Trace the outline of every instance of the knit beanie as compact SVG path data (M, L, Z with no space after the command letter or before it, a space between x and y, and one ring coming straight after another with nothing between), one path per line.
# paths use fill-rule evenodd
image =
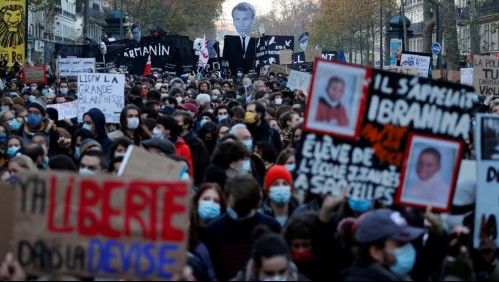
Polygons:
M102 149L102 146L94 139L87 138L82 141L80 145L80 153L82 157L86 151L92 147L96 146Z
M28 109L31 108L35 108L39 110L44 117L46 114L46 109L44 105L42 105L42 103L38 101L36 101L29 104Z
M273 182L279 179L283 179L289 182L292 188L293 186L293 180L291 174L285 166L279 165L273 165L267 172L265 176L264 189L266 195L268 195L271 186Z

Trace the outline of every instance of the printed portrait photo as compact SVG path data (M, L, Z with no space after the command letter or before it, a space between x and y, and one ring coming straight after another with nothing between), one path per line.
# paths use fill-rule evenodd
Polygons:
M414 135L413 134L406 157L407 161L402 170L402 184L398 192L397 203L411 206L424 208L431 205L436 211L447 211L450 206L455 185L457 179L462 150L462 143L445 139Z
M327 61L318 60L315 69L313 81L305 118L305 128L310 131L325 134L334 135L347 138L356 138L360 122L362 122L361 110L362 106L365 101L363 98L367 90L364 86L366 77L366 69L358 67L340 64Z
M499 118L493 117L483 117L481 124L481 158L484 160L499 160Z

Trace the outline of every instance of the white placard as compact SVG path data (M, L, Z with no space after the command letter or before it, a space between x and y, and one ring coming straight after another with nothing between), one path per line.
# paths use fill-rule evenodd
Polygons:
M78 74L78 121L83 122L83 114L93 108L99 108L104 114L106 119L106 123L120 123L120 114L125 105L124 89L125 87L125 78L124 74L109 74L100 73L96 74Z
M419 77L428 78L428 74L430 66L431 59L431 55L426 56L413 54L402 53L400 66L403 67L413 67L418 68L418 75Z
M58 68L60 76L76 76L80 73L96 73L95 66L95 58L62 58L58 60Z
M52 108L57 110L58 112L58 119L59 121L67 119L76 118L78 114L78 101L72 101L74 102L70 102L58 104L51 104L47 105L47 108Z
M301 90L308 95L312 77L312 75L307 73L292 70L289 75L288 80L287 87L292 90L296 90L297 89Z
M460 78L461 84L473 86L473 68L461 68L460 71Z

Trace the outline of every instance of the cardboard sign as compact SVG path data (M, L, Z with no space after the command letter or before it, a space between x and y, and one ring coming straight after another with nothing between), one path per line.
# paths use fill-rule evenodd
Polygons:
M315 62L313 61L317 58L322 58L322 50L320 49L309 49L305 51L305 62Z
M314 194L328 194L339 195L343 189L348 189L347 195L355 199L376 199L387 206L397 203L422 208L430 204L438 211L445 211L449 208L458 173L464 140L469 138L469 133L474 92L471 87L372 69L354 65L349 65L316 59L313 78L306 111L301 146L297 155L297 178L294 186ZM442 169L432 172L431 176L418 174L416 167L421 157L426 158L428 154L431 157L440 155ZM435 184L443 185L435 189Z
M14 186L7 184L0 184L0 222L2 222L2 228L0 228L0 258L3 262L7 253L12 251L9 244L11 239L13 238L13 227L14 225L13 216L15 197L14 199L15 191Z
M282 50L280 51L279 52L279 58L280 64L284 65L287 64L292 64L293 60L292 57L293 51L291 50Z
M83 123L83 115L89 110L93 108L99 108L104 114L106 119L106 123L120 123L120 115L122 110L125 106L125 96L124 92L125 86L125 78L124 74L78 74L78 121Z
M437 80L443 78L447 79L447 71L445 70L432 70L432 79Z
M95 66L96 62L95 58L62 58L58 60L58 68L60 76L76 76L80 73L95 73L96 71Z
M301 90L308 95L309 92L312 75L307 73L292 70L289 75L288 80L287 87L292 90Z
M70 102L58 104L51 104L47 105L47 108L52 108L57 110L58 112L58 120L60 121L62 120L76 118L78 115L78 101L72 101L74 102Z
M473 68L461 68L460 71L460 80L461 84L473 86Z
M43 65L41 66L37 66L29 67L27 66L23 67L22 72L23 80L23 84L42 83L46 83L47 80L46 75L46 67L47 66Z
M291 69L290 69L285 66L278 65L276 64L272 64L270 67L269 72L280 73L287 75L289 75L291 71Z
M175 272L182 269L186 261L186 246L188 235L189 191L186 182L170 182L153 180L148 175L130 180L105 176L82 177L74 174L61 174L39 173L19 176L16 186L14 238L12 246L19 262L27 274L61 274L90 277L117 277L128 280L160 279L171 280Z
M179 180L183 171L185 171L181 163L165 157L149 153L143 148L135 146L129 146L117 176L140 177L144 175L161 175L163 180L170 181L175 181Z
M496 115L477 115L476 120L476 131L475 135L476 139L477 165L477 192L476 197L475 220L474 248L478 248L480 241L486 238L494 240L499 244L499 237L496 235L498 231L499 201L499 141L497 137L499 134L499 117Z
M492 57L478 56L474 56L473 71L473 83L477 95L490 95L499 96L499 58Z
M461 78L461 74L460 71L449 70L448 72L447 70L447 80L453 82L459 82Z
M408 67L390 66L383 66L383 70L387 71L394 72L407 75L416 76L418 75L418 69L413 67Z
M431 62L431 54L418 53L412 52L403 52L401 55L401 59L400 66L403 67L414 67L418 69L418 75L419 77L428 78L429 70Z

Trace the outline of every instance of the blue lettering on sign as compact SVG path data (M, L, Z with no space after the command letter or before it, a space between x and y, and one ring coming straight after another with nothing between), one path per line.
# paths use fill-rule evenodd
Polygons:
M122 242L111 240L102 241L97 239L92 239L89 244L88 251L88 256L87 269L88 273L95 276L104 274L115 275L122 273L129 273L136 277L146 277L155 276L161 279L173 279L173 272L165 271L166 267L171 266L175 264L175 260L168 256L169 252L174 251L178 251L178 245L174 244L166 244L156 245L152 243L136 243L130 244L127 248Z

